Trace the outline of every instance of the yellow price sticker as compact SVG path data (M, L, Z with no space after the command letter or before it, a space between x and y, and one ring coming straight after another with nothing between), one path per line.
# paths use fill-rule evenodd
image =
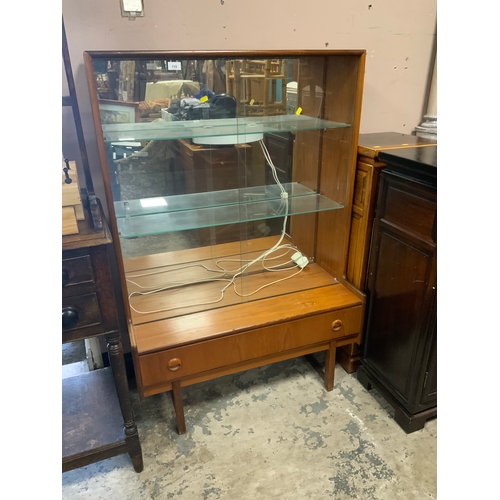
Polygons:
M298 107L295 113L296 115L300 115L302 111L302 108L300 107Z
M251 99L251 102L250 100L249 105L253 105L255 101L253 100L255 99Z
M208 101L208 96L204 96L200 98L200 102L203 103L207 101Z

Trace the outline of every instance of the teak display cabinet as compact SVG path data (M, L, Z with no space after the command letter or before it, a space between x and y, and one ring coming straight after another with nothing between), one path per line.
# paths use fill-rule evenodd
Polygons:
M326 390L333 390L336 348L360 342L365 296L345 279L364 72L365 50L322 51L190 52L85 52L85 60L112 232L115 239L138 389L141 398L168 391L172 392L179 433L185 432L181 387L306 354L323 377ZM106 68L123 68L145 88L149 108L148 91L162 79L183 81L178 94L162 96L161 118L135 122L134 114L117 111L115 123L103 119L98 82L107 81ZM223 93L213 97L208 87L216 67L220 82L226 68L226 93L234 76L234 60L265 64L270 61L286 61L284 74L261 76L276 80L261 87L273 89L272 100L288 104L275 107L275 114L256 114L244 88L234 97ZM287 82L294 84L293 100L286 101ZM115 88L121 101L127 101L127 93ZM324 352L324 362L314 354Z

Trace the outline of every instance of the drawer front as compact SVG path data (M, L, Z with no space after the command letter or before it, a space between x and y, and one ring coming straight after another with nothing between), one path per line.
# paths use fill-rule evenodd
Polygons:
M385 199L383 209L380 215L384 220L390 223L414 234L418 237L434 244L436 237L436 191L421 185L407 181L402 181L397 178L387 175L387 182L385 186Z
M140 357L140 366L143 386L150 386L215 369L232 365L251 360L349 336L360 332L362 320L362 306L329 313L233 335L146 355Z
M63 332L74 330L99 324L102 322L98 299L96 293L91 293L89 294L62 299L63 321Z
M90 255L77 256L79 257L63 259L62 262L62 286L68 289L73 286L88 283L93 283L95 282Z

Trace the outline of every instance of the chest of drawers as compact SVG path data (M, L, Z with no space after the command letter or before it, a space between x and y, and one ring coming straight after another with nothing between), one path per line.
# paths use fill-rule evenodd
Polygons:
M112 241L109 230L105 224L102 231L96 232L89 227L88 219L79 222L79 233L63 237L62 244L62 344L103 335L107 344L110 366L102 369L63 379L62 398L62 466L63 472L123 453L129 453L136 471L140 472L143 467L142 452L130 400L113 285L108 254Z

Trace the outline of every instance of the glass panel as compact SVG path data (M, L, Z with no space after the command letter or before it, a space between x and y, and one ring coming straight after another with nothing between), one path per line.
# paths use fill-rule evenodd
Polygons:
M333 122L312 117L296 115L287 115L217 119L178 121L156 121L148 123L138 123L103 125L104 140L108 142L117 141L129 142L134 141L165 140L191 138L197 139L196 143L213 144L227 144L227 136L231 137L229 144L239 144L258 141L263 138L263 134L275 132L295 132L305 130L312 130L349 127L349 124ZM210 140L219 136L221 141Z
M191 229L253 221L259 221L274 218L282 218L286 216L303 214L344 208L339 204L320 195L313 194L286 199L271 199L227 205L219 205L201 209L192 209L181 211L149 214L141 216L120 218L117 223L121 236L127 238L148 235L182 231Z
M157 197L115 202L115 213L118 218L139 216L160 213L181 211L249 202L272 200L281 198L281 191L277 185L265 185L261 186L210 192L197 193L166 197ZM289 198L314 194L312 190L297 183L285 183L283 186Z
M293 277L303 269L292 259L299 243L308 260L314 261L316 222L315 213L343 209L342 204L323 196L318 188L323 161L321 150L323 142L342 135L351 124L326 118L339 114L326 113L326 67L333 62L322 56L287 58L179 59L167 54L153 58L129 58L124 54L118 58L94 57L94 77L103 138L114 208L134 319L137 323L188 312L182 304L200 302L200 310L263 297L255 291L263 289L269 295L286 293L290 283L290 291L333 283L317 265L312 278ZM230 285L225 292L209 277L216 267ZM275 287L274 282L281 283L283 270L286 284ZM176 278L166 278L174 270Z

